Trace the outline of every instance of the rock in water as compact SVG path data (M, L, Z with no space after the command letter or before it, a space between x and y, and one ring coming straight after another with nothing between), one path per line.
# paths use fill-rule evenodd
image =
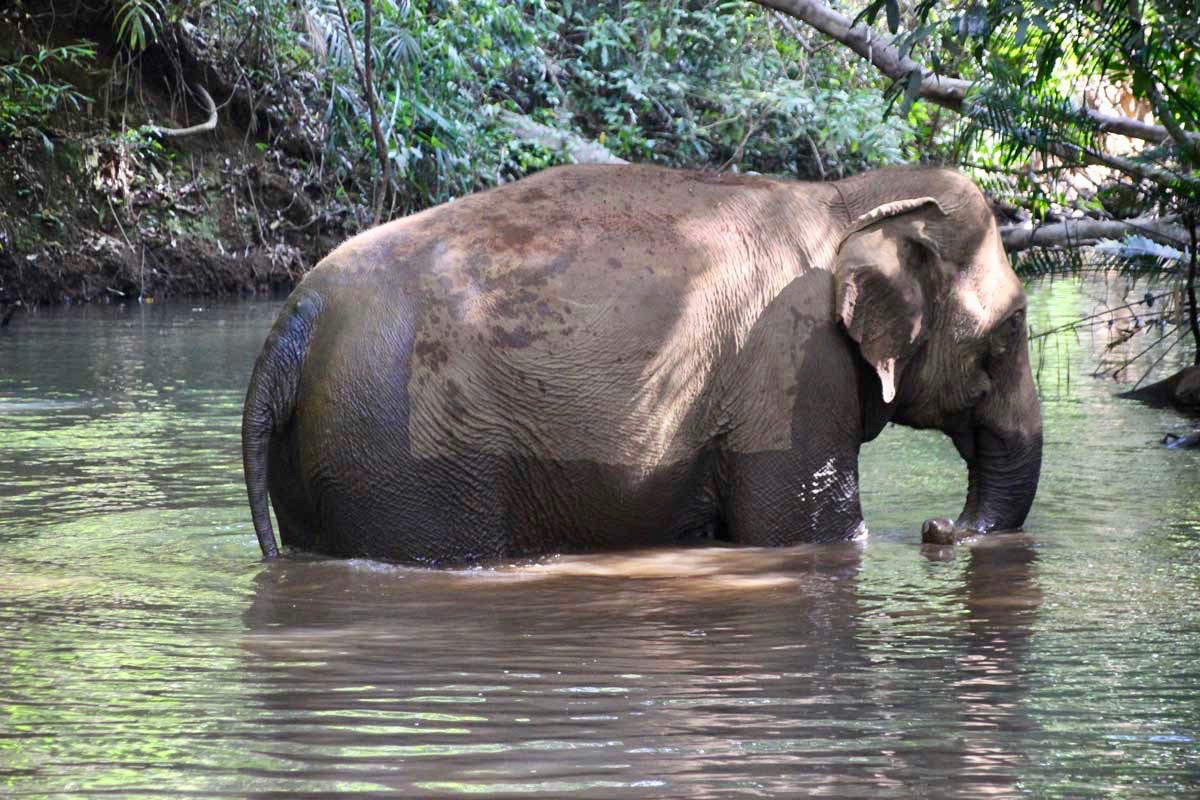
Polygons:
M1174 399L1177 405L1200 407L1200 366L1191 366L1178 373L1180 379L1174 388Z
M1185 449L1200 448L1200 429L1189 434L1182 436L1170 433L1165 435L1162 442L1168 449Z
M1119 397L1141 401L1153 407L1173 406L1189 410L1200 410L1200 366L1190 366L1163 380L1140 389L1118 394Z

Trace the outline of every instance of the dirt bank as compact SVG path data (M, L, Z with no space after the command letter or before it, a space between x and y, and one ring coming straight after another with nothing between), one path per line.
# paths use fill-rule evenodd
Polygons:
M303 272L346 235L349 214L322 208L320 187L303 186L301 170L276 154L245 147L225 131L185 139L128 143L110 133L55 137L52 152L34 141L9 142L0 151L6 166L0 180L0 302L26 305L188 295L224 295L265 291L294 283Z
M5 307L77 302L152 299L183 295L221 296L268 291L289 286L337 243L361 227L369 199L360 201L340 187L327 187L320 177L319 129L311 123L315 114L300 85L252 87L180 30L162 38L132 63L121 61L111 43L98 42L94 69L65 77L90 100L79 109L67 110L11 139L0 138L0 319ZM68 18L59 15L51 28L35 32L53 41L74 41L107 28L86 17ZM217 102L216 128L182 136L160 135L147 126L182 127L203 122L209 113L197 89L203 87ZM18 52L33 36L25 29L20 40L0 41L0 48Z

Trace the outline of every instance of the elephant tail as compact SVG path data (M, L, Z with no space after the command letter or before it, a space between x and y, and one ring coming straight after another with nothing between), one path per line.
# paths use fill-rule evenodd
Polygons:
M322 305L321 297L313 293L302 293L290 300L273 327L258 357L251 377L243 411L242 428L242 446L244 473L255 531L264 559L274 559L278 553L268 507L268 452L271 435L283 429L292 416L298 392L302 369Z

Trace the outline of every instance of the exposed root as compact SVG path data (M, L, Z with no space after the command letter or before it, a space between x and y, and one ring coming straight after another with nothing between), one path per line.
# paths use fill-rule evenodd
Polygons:
M179 137L216 130L218 120L218 114L216 106L211 96L203 87L197 86L195 90L204 102L209 115L205 122L183 128L170 128L154 125L145 126L147 131L163 136Z

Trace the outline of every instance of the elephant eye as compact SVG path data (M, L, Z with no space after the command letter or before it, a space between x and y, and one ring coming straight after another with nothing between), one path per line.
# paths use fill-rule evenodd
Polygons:
M1006 353L1025 326L1025 308L1023 307L1013 312L999 324L989 337L987 356L995 358Z

